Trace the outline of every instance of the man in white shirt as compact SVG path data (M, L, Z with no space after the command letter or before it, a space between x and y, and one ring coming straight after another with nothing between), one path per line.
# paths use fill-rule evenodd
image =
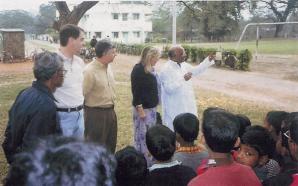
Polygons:
M64 61L64 66L65 70L67 70L62 87L58 88L54 94L56 100L57 109L60 122L61 129L64 136L72 136L77 137L82 139L84 136L84 130L83 103L84 101L82 85L83 81L83 75L84 61L80 57L76 56L84 45L84 33L82 29L75 25L67 24L62 27L60 31L60 48L58 53Z
M184 113L191 113L198 116L196 103L194 91L192 85L192 76L196 76L200 74L206 70L210 66L214 64L214 56L212 55L208 56L203 62L196 66L192 66L185 62L186 54L184 48L179 46L175 46L170 49L168 54L170 59L163 67L159 75L159 82L161 86L161 98L163 118L163 123L169 128L173 131L173 121L175 117L179 114Z

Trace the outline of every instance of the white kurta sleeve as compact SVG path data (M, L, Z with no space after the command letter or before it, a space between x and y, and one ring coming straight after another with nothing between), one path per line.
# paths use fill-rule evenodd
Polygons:
M200 64L194 67L193 67L191 71L194 76L196 76L202 73L209 67L215 63L214 60L210 61L209 58L210 57L206 57Z
M165 72L161 72L159 76L160 83L163 88L164 89L166 93L171 94L175 92L178 88L182 87L185 80L184 79L182 75L181 77L176 75L174 74L176 73L171 73L171 71L167 71Z

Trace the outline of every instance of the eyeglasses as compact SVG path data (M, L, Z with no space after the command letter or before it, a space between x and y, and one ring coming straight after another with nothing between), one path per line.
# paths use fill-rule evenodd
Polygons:
M284 136L288 138L290 138L290 131L288 130L282 134L284 135Z
M62 69L57 71L59 72L63 75L65 75L67 72L67 70Z

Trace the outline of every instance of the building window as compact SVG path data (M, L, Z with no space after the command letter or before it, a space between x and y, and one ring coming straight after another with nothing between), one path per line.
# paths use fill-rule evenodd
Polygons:
M128 38L128 32L122 32L122 37L124 38Z
M135 38L139 38L140 36L140 31L134 31L133 34Z
M122 13L122 19L123 21L127 21L128 19L128 13Z
M119 38L119 32L112 32L113 38Z
M148 22L152 21L152 14L145 14L145 21Z
M112 16L114 20L118 20L119 18L119 14L117 13L112 13Z
M139 20L140 16L140 14L138 13L133 13L133 20Z
M95 32L95 34L97 38L101 38L101 32Z

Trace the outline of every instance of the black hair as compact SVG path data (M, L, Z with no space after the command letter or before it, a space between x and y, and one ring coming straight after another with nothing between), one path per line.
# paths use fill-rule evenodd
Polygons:
M276 135L279 135L281 129L282 121L286 118L289 113L284 111L271 111L267 113L266 118L266 119L269 124L270 125L274 128Z
M213 152L226 153L230 153L233 148L236 142L238 137L239 125L236 116L222 109L216 108L209 108L204 111L203 116L203 122L202 124L204 137L207 145Z
M291 139L294 143L298 145L298 117L294 118L291 122L289 130L290 130L290 135Z
M76 39L80 36L80 32L83 32L83 30L79 27L75 25L71 24L65 24L67 25L63 25L60 30L59 34L60 40L60 45L63 46L67 46L68 40L69 38L73 38Z
M149 151L156 160L161 161L165 161L170 160L173 155L175 151L176 145L176 137L175 133L165 126L163 125L156 125L148 129L146 136L146 144Z
M82 142L74 138L60 137L50 137L43 140L32 148L32 149L16 155L8 173L7 177L4 182L6 186L11 185L29 185L33 186L46 185L86 185L86 183L91 186L99 185L108 186L114 185L115 181L114 177L115 165L116 163L114 157L103 148L94 144L90 144Z
M98 41L95 46L95 52L97 57L99 58L105 55L110 49L115 48L115 47L109 40L105 39Z
M170 59L174 58L176 55L176 51L174 49L170 49L168 52L168 55Z
M298 118L298 112L291 112L293 113L289 113L285 119L284 118L283 123L284 123L281 129L282 145L282 146L287 148L288 149L289 149L288 142L288 138L284 135L283 134L289 130L292 120L295 120L293 119Z
M188 142L192 142L196 140L199 132L199 121L197 117L193 114L189 113L182 113L175 117L174 122L173 120L174 131L180 135L183 139L184 141Z
M236 116L238 120L239 126L239 137L241 138L244 133L246 128L250 126L251 126L251 122L249 118L246 116L241 114L237 114Z
M272 157L275 151L275 143L268 130L267 131L264 127L255 125L247 128L241 139L241 143L249 146L253 148L258 152L260 156L268 155L269 158L273 158Z
M134 147L128 146L123 149L117 152L116 152L115 156L117 161L116 176L117 186L138 186L143 184L147 174L148 173L147 168L147 163L145 158L143 154L137 151Z

